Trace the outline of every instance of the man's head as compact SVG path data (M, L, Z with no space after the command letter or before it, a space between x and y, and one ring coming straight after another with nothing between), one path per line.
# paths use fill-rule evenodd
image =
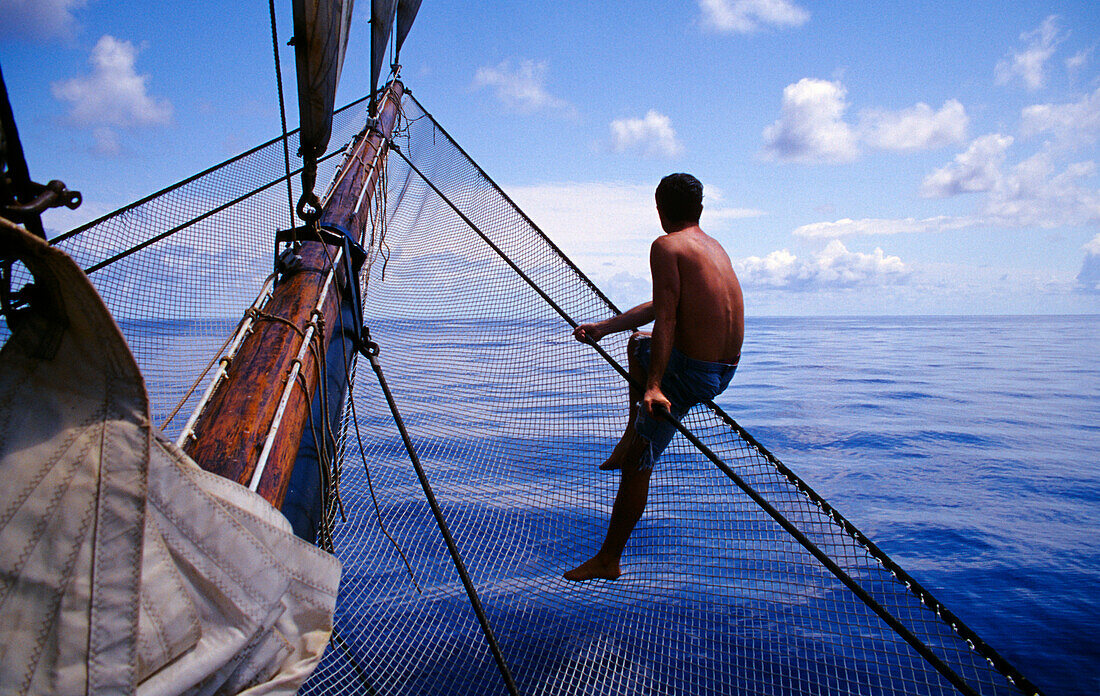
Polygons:
M698 224L702 209L703 188L701 183L692 175L684 173L674 173L663 178L657 187L655 195L656 203L662 226L666 232L673 232L689 226Z

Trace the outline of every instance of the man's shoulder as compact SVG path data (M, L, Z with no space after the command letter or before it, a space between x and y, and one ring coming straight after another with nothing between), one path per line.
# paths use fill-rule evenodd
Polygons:
M685 231L681 231L673 233L661 235L654 240L651 246L656 249L671 250L680 249L691 243L692 233Z
M656 238L651 242L650 249L651 253L667 253L675 248L671 235L666 234Z
M708 242L714 241L700 229L696 228L690 231L687 230L661 236L655 239L651 245L651 249L674 255L690 253L702 246L706 246Z
M651 263L662 265L679 263L677 262L685 253L686 248L681 240L675 238L675 235L669 235L667 234L654 240L651 245L650 250Z

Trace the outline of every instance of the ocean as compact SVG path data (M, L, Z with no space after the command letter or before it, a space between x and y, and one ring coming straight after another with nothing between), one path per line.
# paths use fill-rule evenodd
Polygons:
M1087 696L1100 693L1100 407L1100 316L1016 316L1004 317L748 318L742 362L730 387L717 403L1046 693Z
M741 366L718 404L1047 695L1092 696L1100 692L1100 419L1100 316L748 318ZM446 457L444 444L425 445L424 459L442 464L433 477L459 466L462 453L492 452L500 446L492 418L482 417L507 385L487 380L482 388L462 391L468 403L456 412L468 439ZM376 329L384 364L393 366L397 332L420 344L442 345L455 361L467 360L464 348L490 339L473 331L471 323L430 327L416 321ZM417 420L437 418L448 390L463 387L461 378L438 395L421 394L404 403L414 434ZM561 498L559 512L596 535L602 527L585 501ZM534 339L518 324L480 330L503 347ZM550 330L555 351L580 350L563 324ZM562 429L583 435L589 416L570 412ZM521 372L530 369L523 361L493 368ZM530 399L561 398L557 385ZM391 467L408 472L405 457L397 451ZM503 486L500 500L529 496ZM387 412L377 418L378 428L393 428ZM539 636L556 625L551 617L538 626ZM379 574L404 575L403 567L378 569ZM677 529L675 520L657 520L657 528ZM471 361L459 371L473 376L480 368ZM575 553L585 553L592 540L582 537ZM552 608L562 595L537 597ZM438 551L406 548L426 559ZM539 591L558 592L551 577ZM376 480L386 474L382 463L374 463ZM444 558L432 562L449 578ZM359 380L374 380L364 363ZM546 546L562 548L564 539L549 539ZM453 611L465 615L461 596ZM592 444L602 452L613 440Z

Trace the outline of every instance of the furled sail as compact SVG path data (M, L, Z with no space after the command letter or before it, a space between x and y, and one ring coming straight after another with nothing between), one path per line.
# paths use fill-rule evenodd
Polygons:
M340 75L349 32L354 0L294 0L293 8L301 133L300 154L305 157L319 157L325 152L330 138L335 97Z
M398 4L397 0L372 0L371 32L372 40L371 63L371 89L372 95L376 93L381 70L395 18Z
M399 55L401 46L407 36L421 4L421 0L372 0L372 11L371 26L372 30L371 91L372 96L376 94L382 67L392 33L395 38L395 56ZM374 114L373 100L370 113ZM396 21L396 34L393 33Z
M399 0L396 21L396 53L399 57L401 48L411 28L421 4L421 0Z

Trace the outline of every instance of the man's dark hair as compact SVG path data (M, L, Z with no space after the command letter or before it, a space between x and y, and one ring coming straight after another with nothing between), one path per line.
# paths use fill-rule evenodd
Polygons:
M686 173L675 173L664 177L657 187L655 196L657 205L669 222L698 224L702 209L703 185L693 176Z

